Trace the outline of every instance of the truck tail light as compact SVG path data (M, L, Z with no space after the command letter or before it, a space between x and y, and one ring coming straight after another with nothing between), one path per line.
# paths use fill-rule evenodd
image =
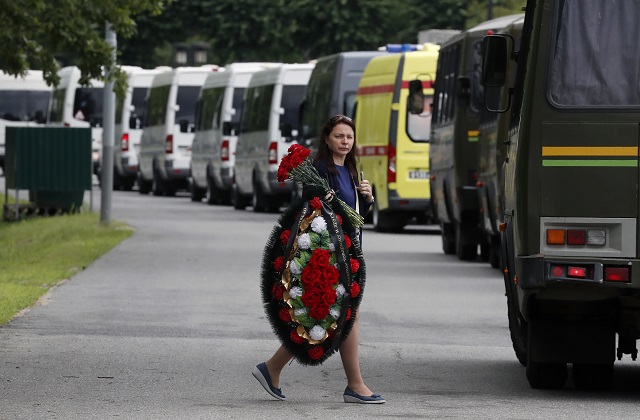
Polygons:
M395 147L391 144L389 144L387 153L388 159L388 169L387 180L389 183L396 182L396 152Z
M129 151L129 138L128 133L123 133L121 137L121 151L125 152Z
M582 229L567 229L567 245L585 245L586 241L586 230Z
M278 143L276 141L272 141L274 142L271 142L269 147L268 158L269 164L278 164L278 155L277 151L278 147Z
M567 269L567 277L574 278L579 278L583 279L587 277L587 268L583 267L573 266L569 266Z
M173 136L172 134L168 134L166 137L166 150L165 148L166 153L173 153Z
M548 245L564 245L565 241L566 231L563 229L547 229L546 236L546 240Z
M610 266L610 267L604 266L604 280L612 282L630 282L630 267L614 267Z
M226 139L222 141L221 146L221 160L226 162L229 161L230 157L230 152L229 147L230 149L230 143L228 139Z

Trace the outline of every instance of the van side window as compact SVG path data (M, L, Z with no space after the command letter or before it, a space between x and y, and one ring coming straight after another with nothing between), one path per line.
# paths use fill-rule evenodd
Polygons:
M62 122L65 98L65 88L57 88L53 93L52 100L52 104L49 116L49 122Z
M460 44L456 44L444 50L440 50L440 56L438 62L436 77L436 91L434 105L434 113L433 122L436 124L443 124L450 121L454 118L458 70L461 50Z
M73 118L80 120L89 122L92 127L102 126L103 89L103 88L80 87L76 89L73 108Z
M150 89L147 101L147 110L145 114L146 118L144 126L154 126L163 125L166 118L167 104L170 91L170 85L154 87Z
M140 128L141 123L144 119L145 103L145 99L148 91L148 87L135 87L133 90L131 100L131 106L134 108L131 112L131 117L135 117L140 122L136 125Z
M224 87L219 87L217 88L203 89L200 101L199 113L197 121L197 131L208 130L214 129L218 124L213 120L224 93Z
M5 120L14 121L34 121L38 119L42 120L43 116L46 115L49 99L51 95L49 91L23 90L0 90L0 118Z
M269 127L269 120L275 84L258 86L248 89L245 99L241 122L241 132L267 131Z
M433 97L424 95L423 112L419 114L414 114L410 113L408 107L406 115L407 126L406 129L408 137L415 142L426 142L430 140L432 116L432 109Z

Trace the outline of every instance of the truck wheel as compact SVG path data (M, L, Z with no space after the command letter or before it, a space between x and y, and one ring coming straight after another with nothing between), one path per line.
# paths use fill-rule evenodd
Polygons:
M203 197L205 196L205 190L197 186L196 181L192 178L190 178L189 183L190 198L192 202L201 202Z
M577 389L586 390L609 390L612 386L614 374L614 362L609 363L597 364L573 364L573 380Z
M123 179L122 184L122 189L125 191L130 191L132 190L136 180L135 179L134 177L129 177L125 179Z
M561 389L563 388L567 378L567 368L566 363L546 363L534 362L528 360L526 371L526 375L532 389Z
M238 187L234 184L232 188L231 199L233 206L236 210L244 210L247 206L249 204L247 198L241 194L241 193L238 189Z
M210 176L207 176L207 185L205 193L205 199L206 203L210 205L217 204L219 203L218 195L218 191L213 180L212 180Z
M497 269L501 268L500 251L500 236L496 235L490 235L489 252L489 261L492 268L497 268Z
M447 255L451 255L455 254L456 250L455 233L455 229L452 224L448 223L444 223L440 223L442 243L443 252Z
M113 186L112 184L113 191L118 191L122 188L123 180L123 179L119 174L115 166L113 168ZM103 176L100 176L100 180L101 178Z
M463 261L471 261L477 259L477 245L475 242L470 244L466 239L465 230L465 225L460 223L455 223L456 240L455 238L456 246L456 253L459 259Z

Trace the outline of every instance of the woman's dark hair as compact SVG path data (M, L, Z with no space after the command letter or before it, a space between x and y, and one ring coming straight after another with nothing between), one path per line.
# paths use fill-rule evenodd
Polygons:
M331 118L328 121L324 126L321 133L318 149L313 160L314 162L319 161L326 163L328 172L337 175L337 170L334 163L331 151L328 146L327 143L329 136L335 126L342 123L351 127L354 133L354 140L352 148L345 158L345 165L349 172L353 180L357 183L358 179L357 170L357 153L356 130L355 125L352 119L343 115L336 115Z

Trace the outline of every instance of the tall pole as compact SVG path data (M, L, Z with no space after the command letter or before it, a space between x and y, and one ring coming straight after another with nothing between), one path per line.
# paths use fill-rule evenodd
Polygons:
M103 97L103 128L102 151L101 174L101 223L105 225L109 224L111 220L111 199L113 186L114 154L115 99L114 84L112 80L106 82L104 86ZM117 43L116 34L112 29L111 24L107 22L105 28L105 41L112 49L112 55L114 66L116 62ZM113 67L106 69L106 76L110 79L113 71Z
M493 0L487 0L487 20L492 20L493 18Z

